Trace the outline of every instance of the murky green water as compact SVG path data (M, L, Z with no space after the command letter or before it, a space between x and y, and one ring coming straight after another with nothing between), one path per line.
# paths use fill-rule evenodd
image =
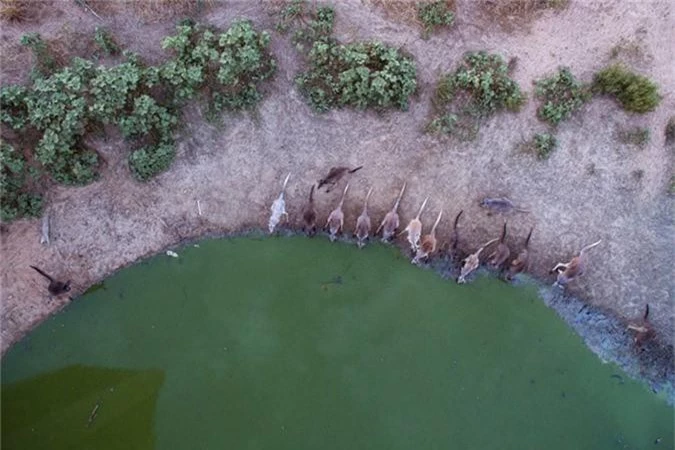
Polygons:
M641 384L629 380L614 366L602 363L584 347L578 337L536 298L534 289L515 288L487 278L462 287L415 268L394 249L370 245L364 251L320 239L282 238L270 240L235 239L202 242L199 248L187 247L177 260L163 255L115 275L101 288L74 302L65 312L47 321L8 353L2 363L2 449L328 449L380 448L385 449L673 449L673 410Z

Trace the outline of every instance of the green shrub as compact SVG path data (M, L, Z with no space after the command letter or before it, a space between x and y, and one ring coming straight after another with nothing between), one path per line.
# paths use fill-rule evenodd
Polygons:
M426 37L438 28L449 27L453 24L455 17L447 0L433 0L431 1L425 1L417 4L417 14L424 27Z
M529 144L530 149L532 150L539 159L548 159L550 155L557 146L557 140L554 135L547 133L539 133L535 134L532 140Z
M208 100L210 110L230 110L254 107L263 96L258 90L260 83L273 75L276 65L268 51L269 34L256 32L248 21L238 21L222 34L186 21L177 28L178 34L165 38L164 47L174 51L174 56L159 66L146 67L135 54L123 52L124 61L113 67L95 67L91 61L74 58L68 67L58 68L55 61L27 86L5 86L0 89L0 122L16 131L16 140L33 150L35 156L30 160L41 164L30 169L48 172L55 181L69 185L82 185L98 178L99 154L84 145L86 135L92 131L102 129L102 125L117 125L134 149L129 157L129 167L137 179L145 180L168 168L175 156L174 136L178 121L178 106L200 94ZM3 147L3 160L9 161L3 168L3 198L10 199L3 203L3 217L14 218L39 210L38 198L23 191L23 172L14 170L18 165L13 153ZM50 56L48 46L36 33L25 35L22 42L34 50L38 63L45 64ZM94 40L105 52L118 53L120 49L105 30L97 29Z
M292 40L300 51L304 50L306 44L310 46L317 40L333 40L331 36L333 30L335 13L334 9L330 6L314 7L309 5L306 0L292 0L283 7L278 14L279 19L276 26L277 30L286 34L289 30L294 29Z
M27 192L26 179L27 170L26 163L24 156L16 152L13 147L4 143L0 143L0 219L6 221L27 217L36 217L40 215L42 208L43 201L40 195L33 193Z
M108 30L100 27L96 27L94 37L94 41L97 46L107 55L115 55L119 54L121 50Z
M169 168L175 157L175 146L171 143L161 143L155 146L150 146L139 149L132 152L129 157L129 165L132 172L137 179L141 181L146 181Z
M48 76L56 70L58 69L58 63L48 45L41 37L39 33L31 32L22 36L20 40L21 45L28 47L32 51L34 60L33 75L36 76Z
M407 109L410 95L416 90L416 70L414 62L394 48L389 47L377 42L342 45L329 42L317 41L313 46L309 56L309 70L300 74L296 81L301 91L315 110L324 111L336 107L349 106L364 109L369 107L382 108L396 107L403 110Z
M175 56L157 69L158 81L172 87L175 98L180 101L192 98L202 91L206 96L211 107L234 109L241 109L253 107L263 97L258 91L259 83L269 78L275 73L276 63L267 50L270 38L267 32L256 32L249 21L237 21L225 32L219 35L207 29L190 24L177 27L178 34L166 38L163 42L163 47L174 51Z
M606 94L614 96L625 110L632 112L644 113L654 110L659 104L661 99L658 93L658 86L646 77L634 73L626 69L622 66L618 64L614 64L597 73L594 80L594 89L601 94Z
M632 127L624 129L618 131L617 136L619 141L625 144L636 146L642 148L650 141L651 135L649 128L639 127Z
M557 73L550 77L536 81L536 96L542 103L537 111L539 118L552 124L557 125L562 121L567 119L586 102L590 99L590 91L588 87L577 81L567 68L560 68Z
M508 67L500 55L483 52L468 53L456 71L442 76L437 85L434 103L436 111L436 116L431 123L449 113L457 115L461 122L466 123L473 119L477 131L477 121L488 117L502 110L518 111L526 99L517 83L508 76Z

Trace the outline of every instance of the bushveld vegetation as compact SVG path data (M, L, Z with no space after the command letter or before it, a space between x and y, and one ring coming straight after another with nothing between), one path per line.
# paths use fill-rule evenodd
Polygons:
M427 37L433 32L441 28L445 27L449 28L454 23L455 17L454 13L448 0L433 0L431 1L424 1L417 4L417 12L418 18L421 22L424 28L424 36Z
M557 146L557 139L553 134L547 133L538 133L533 136L532 140L525 144L525 150L536 155L538 159L543 160L548 159Z
M501 56L480 51L466 54L456 72L443 75L437 85L434 103L436 111L436 116L427 127L428 131L449 134L455 134L462 138L470 139L475 136L479 121L503 110L518 111L526 99L519 86L508 74L509 70L507 65Z
M3 146L2 187L3 219L35 215L40 203L24 192L26 162L37 171L37 177L48 175L57 182L68 185L84 185L96 179L100 159L97 152L85 144L86 135L107 125L116 125L133 148L129 158L129 166L135 177L143 181L167 169L175 157L174 139L180 108L187 100L200 97L214 110L239 110L255 106L262 96L258 89L261 82L271 77L275 70L275 61L268 52L269 34L256 31L248 21L238 21L223 33L187 22L177 27L177 34L164 39L163 47L173 52L173 57L158 66L146 66L136 54L124 52L121 63L109 67L97 66L91 61L74 57L67 67L59 67L49 53L49 48L37 34L26 35L21 41L32 49L37 62L31 85L11 85L0 88L0 122L14 131L16 144L33 150L27 159L10 149L10 145ZM93 39L105 53L114 54L119 50L112 36L99 29Z
M646 77L636 74L619 64L614 64L602 70L595 75L594 84L594 89L597 93L610 95L615 97L625 111L641 113L652 111L657 107L661 99L658 93L658 86Z
M566 68L560 68L555 74L550 77L536 81L536 86L535 95L542 102L537 111L538 117L554 126L567 119L585 103L591 98L590 88L582 83L576 80L572 73Z
M25 157L11 146L5 143L0 143L0 219L7 221L22 217L35 217L41 213L43 198L38 194L31 192L31 182L35 176L35 172L28 165Z
M392 108L407 109L410 96L415 92L417 85L415 64L411 58L402 54L399 50L377 42L360 42L341 44L332 36L334 21L334 9L326 6L317 8L311 7L306 1L294 0L279 11L277 29L284 32L294 29L292 40L301 51L309 47L306 63L307 69L296 77L296 82L300 91L315 110L319 112L324 112L334 108L351 107L361 109L372 108L381 109Z

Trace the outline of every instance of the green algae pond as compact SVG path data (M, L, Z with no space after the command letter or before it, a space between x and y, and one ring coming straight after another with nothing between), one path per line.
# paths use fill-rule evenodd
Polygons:
M266 239L238 238L209 240L177 250L179 258L160 255L121 271L39 326L5 355L2 362L2 449L336 449L359 448L404 449L420 448L467 449L673 449L673 409L645 385L629 378L613 364L603 364L562 320L538 298L535 286L511 286L485 276L460 287L429 270L416 269L397 249L373 244L360 251L352 246L296 237Z

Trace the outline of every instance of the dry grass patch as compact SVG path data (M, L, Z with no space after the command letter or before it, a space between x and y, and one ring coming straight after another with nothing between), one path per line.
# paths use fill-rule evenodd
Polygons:
M144 22L151 23L155 23L182 16L195 16L201 14L216 3L216 0L79 0L96 13L103 16L118 14L124 12L131 12L141 18Z
M29 16L29 10L30 2L27 0L0 0L0 20L8 22L21 22L27 20Z
M499 24L505 31L512 31L527 25L539 17L542 12L549 9L558 10L564 10L569 4L569 0L481 0L479 4L479 8L487 17L491 22Z
M417 27L422 27L422 23L419 18L418 15L417 3L415 1L387 0L370 0L369 3L383 11L387 18L394 21Z

